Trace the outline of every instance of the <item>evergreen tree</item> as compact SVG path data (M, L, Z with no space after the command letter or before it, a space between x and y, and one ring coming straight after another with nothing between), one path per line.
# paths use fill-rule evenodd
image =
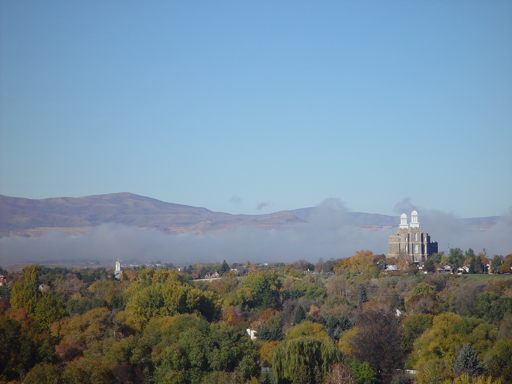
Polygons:
M218 271L220 276L223 276L224 274L225 273L231 270L231 269L227 263L226 260L224 260Z
M366 293L366 289L363 284L359 285L358 290L359 299L358 304L359 308L361 308L363 303L368 302L367 291Z
M478 256L476 256L475 261L475 273L480 273L484 272L484 264L482 263L482 259Z
M482 374L484 369L483 363L479 363L477 356L479 352L475 349L468 343L463 346L460 350L458 356L454 359L453 370L454 375L459 376L467 374L470 378Z
M337 316L331 315L328 320L326 326L328 335L334 339L339 340L341 333L346 330L351 329L352 325L348 317L344 315L338 318Z
M284 339L284 335L280 326L278 325L274 325L270 330L271 340L274 341L281 341Z
M294 324L295 325L299 324L305 319L306 315L304 308L300 305L299 305L295 311Z
M279 325L275 325L271 328L264 326L260 327L257 335L258 339L265 341L279 341L283 340L284 336L284 335L280 326Z
M475 257L472 257L470 262L469 269L468 273L470 274L474 274L476 273L475 268Z
M257 333L258 340L259 339L265 341L270 341L271 339L271 334L270 330L267 326L263 326L261 327L260 327Z

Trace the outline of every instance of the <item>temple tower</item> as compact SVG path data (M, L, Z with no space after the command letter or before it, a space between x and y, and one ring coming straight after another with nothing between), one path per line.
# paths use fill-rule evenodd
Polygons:
M407 222L407 216L404 212L400 217L400 224L398 228L397 234L393 234L389 236L388 249L388 257L393 257L406 256L413 262L424 262L431 255L438 252L438 242L432 242L428 233L422 233L418 218L418 214L416 210L413 210L411 214L411 221L409 225Z

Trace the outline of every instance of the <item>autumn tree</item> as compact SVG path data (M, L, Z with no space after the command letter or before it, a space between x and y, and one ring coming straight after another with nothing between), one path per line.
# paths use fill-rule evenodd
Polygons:
M437 300L436 289L435 287L426 283L422 282L416 285L410 292L408 296L405 301L407 311L412 314L413 313L436 313L439 305Z
M326 380L326 384L355 384L355 380L351 372L350 367L343 363L338 363L333 365L332 364L330 371L327 375Z
M62 372L61 368L57 365L53 364L41 364L35 366L29 371L25 377L24 384L39 384L43 383L54 384L59 384L63 383L61 376L62 376Z
M491 374L493 378L503 378L504 382L508 383L512 382L512 340L508 339L509 340L501 340L496 343L489 354L490 357L487 363L487 371Z
M401 336L401 327L394 312L390 308L382 307L366 307L355 316L355 324L357 327L357 333L351 341L351 346L353 349L353 356L359 361L364 362L368 362L374 371L380 373L384 382L389 382L394 370L400 367L402 357L400 344Z
M285 340L289 340L306 336L315 338L323 340L327 342L332 342L327 333L324 326L318 323L314 323L310 321L305 321L300 324L288 329L285 336Z
M62 301L51 295L47 294L40 298L37 303L34 311L35 315L34 318L36 322L39 326L41 330L49 330L51 324L54 322L62 319L68 315L64 305Z
M375 255L370 250L362 251L364 250L355 252L354 256L346 258L342 260L333 268L336 273L341 273L353 275L358 274L360 281L365 281L378 275L379 271L377 266L375 262Z
M323 267L324 263L324 260L321 256L318 261L315 265L315 271L319 273L322 272Z
M429 258L425 261L424 265L424 269L428 272L435 272L435 266L434 262L432 258Z
M416 339L421 336L423 332L432 326L433 319L433 315L427 314L418 314L414 315L411 315L404 318L401 323L402 323L403 334L402 345L403 350L408 353L413 350L413 344Z
M424 377L421 382L427 382L434 377L442 381L450 375L454 360L458 354L458 346L469 343L483 356L495 344L498 332L495 326L487 323L481 319L473 318L464 318L452 313L445 313L434 317L432 326L424 332L414 343L414 350L409 356L408 366L420 371L420 377Z
M22 269L22 279L16 283L13 287L11 295L11 305L14 310L24 308L29 315L33 315L38 300L41 295L40 291L38 289L38 281L40 270L40 265L30 265Z
M216 295L212 292L208 291L204 292L196 288L173 281L173 280L155 283L139 290L131 291L126 307L131 316L131 321L136 328L140 329L154 316L165 316L189 313L196 313L201 315L211 321L217 318L221 314Z

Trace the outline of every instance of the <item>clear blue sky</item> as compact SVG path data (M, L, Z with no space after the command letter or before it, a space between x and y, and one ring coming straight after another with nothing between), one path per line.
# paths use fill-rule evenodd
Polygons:
M464 217L502 215L512 208L512 1L134 1L0 1L0 194L31 198L90 195L127 191L171 202L204 207L216 211L253 214L313 206L330 197L341 198L350 210L394 215L397 202L409 197L415 206L452 212Z

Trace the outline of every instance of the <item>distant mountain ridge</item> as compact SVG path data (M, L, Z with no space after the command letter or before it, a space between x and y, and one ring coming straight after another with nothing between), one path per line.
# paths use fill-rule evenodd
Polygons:
M146 197L124 192L120 193L73 198L66 197L37 200L4 196L0 195L0 236L38 235L52 229L56 229L64 233L75 234L85 233L95 226L106 223L116 223L138 227L144 229L151 229L172 233L203 233L228 229L243 225L251 225L263 228L271 228L303 222L303 220L287 212L279 212L269 216L257 217L213 212L205 208L169 203Z
M191 233L202 234L213 231L219 231L246 225L269 229L298 224L311 220L323 210L328 209L315 207L284 211L263 215L235 215L211 211L205 208L170 203L130 193L124 192L75 198L66 197L43 199L39 200L4 196L0 194L0 237L13 236L36 236L53 229L69 234L77 234L86 233L96 226L107 223L117 223L145 229L157 230L167 233ZM341 217L341 224L377 228L387 226L396 227L400 217L356 212L345 212ZM499 217L465 219L468 225L485 228L495 224Z

